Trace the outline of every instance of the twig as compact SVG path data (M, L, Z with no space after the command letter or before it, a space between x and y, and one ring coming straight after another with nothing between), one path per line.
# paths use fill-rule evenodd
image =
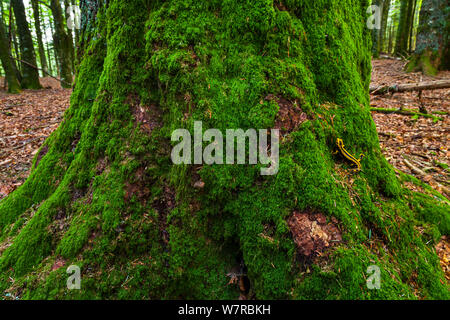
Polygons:
M22 148L27 145L37 140L41 139L45 139L49 136L40 136L38 137L37 137L30 139L26 141L22 144L18 146L16 146L10 149L12 150L16 150Z
M418 83L414 83L400 84L380 86L370 86L370 93L373 95L380 95L392 92L408 92L412 91L433 90L450 88L450 80L440 80L436 81Z
M51 10L52 9L51 6L44 2L45 1L38 0L38 2L42 4Z
M71 85L71 84L63 80L56 77L55 77L49 73L45 70L33 65L26 61L16 58L12 56L10 56L14 59L22 63L26 64L31 67L35 69L43 72L49 76L50 77L56 80L69 86Z
M435 116L430 114L425 114L408 109L393 109L377 108L373 108L373 107L369 109L373 112L375 112L387 114L396 114L412 116L419 116L427 118L430 118L436 121L437 120L442 121L444 120L440 117Z
M421 176L426 176L426 173L420 169L416 167L405 158L405 156L403 156L403 160L406 165L415 173Z

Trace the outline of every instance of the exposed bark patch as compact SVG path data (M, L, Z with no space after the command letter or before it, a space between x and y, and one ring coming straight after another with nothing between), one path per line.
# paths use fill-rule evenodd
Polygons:
M191 170L191 183L192 187L198 190L201 190L205 188L205 183L202 179L199 173L200 171L203 167L202 165L194 165Z
M62 238L65 233L68 229L69 228L71 219L68 217L64 208L60 208L55 216L53 221L47 228L48 231L52 236L55 242L59 242Z
M73 202L78 200L85 196L86 192L86 190L79 189L75 188L73 191L72 196L72 200Z
M40 161L48 152L49 149L47 145L45 145L41 150L38 155L36 161L35 168L37 168Z
M275 125L275 129L279 129L283 135L288 134L298 128L299 125L308 120L307 114L300 109L300 104L298 100L296 100L293 102L282 97L278 97L270 93L264 100L271 101L275 100L279 106L279 112L276 119Z
M273 2L275 3L274 4L277 9L278 7L278 10L282 11L286 11L288 10L282 2L282 1L277 0Z
M64 259L60 258L57 258L51 269L53 271L57 270L64 266L65 266L66 262Z
M307 258L311 258L318 255L328 248L343 240L340 232L336 225L337 221L335 220L331 223L327 223L326 217L322 214L306 213L294 212L292 216L289 218L288 223L291 232L293 236L293 239L297 246L298 253L303 257Z
M160 128L162 125L162 112L159 107L155 104L146 105L142 105L139 98L136 94L130 94L127 98L125 102L131 106L131 111L134 117L136 125L140 125L140 129L147 134L150 135L155 128Z
M99 175L103 173L106 168L108 162L106 158L102 158L98 160L96 167L96 171L97 175Z
M66 213L64 208L60 208L62 209L59 209L57 215L55 216L55 220L61 220L65 218L66 217Z
M145 167L141 167L136 170L135 177L132 182L127 182L125 189L125 195L124 197L126 202L129 202L135 195L139 201L145 205L150 194L150 190L148 186L149 184L149 179L145 171Z
M174 209L176 205L175 190L165 184L162 196L155 200L153 204L153 208L158 212L158 219L163 247L166 249L170 239L170 236L167 229L168 225L167 224L167 217L170 211Z

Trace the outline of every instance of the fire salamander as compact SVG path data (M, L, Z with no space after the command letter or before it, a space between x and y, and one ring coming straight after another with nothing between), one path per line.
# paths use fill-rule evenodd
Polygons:
M351 170L354 171L356 173L361 171L361 161L364 157L364 154L361 154L359 158L360 159L357 159L346 150L342 139L338 138L337 141L337 145L339 149L339 150L344 157L355 164L358 167L354 169Z

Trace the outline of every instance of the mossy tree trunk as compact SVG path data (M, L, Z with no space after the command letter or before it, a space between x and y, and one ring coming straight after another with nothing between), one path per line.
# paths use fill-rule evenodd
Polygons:
M41 88L38 71L36 67L37 65L33 42L26 17L24 5L22 0L11 0L11 4L13 8L19 39L21 56L21 72L22 76L21 83L22 87L28 89L37 89Z
M27 298L159 298L238 299L240 292L227 276L244 271L250 282L249 298L361 298L414 298L414 291L431 298L449 298L433 245L442 233L448 233L449 215L446 199L422 185L425 195L406 190L381 154L376 129L369 111L369 94L371 46L370 30L366 27L368 1L354 0L292 1L134 1L110 0L107 5L92 0L81 2L83 12L79 74L64 122L37 153L32 172L25 184L0 203L0 249L0 288ZM279 172L275 176L260 176L260 165L174 165L171 161L171 134L177 127L192 130L194 121L203 121L203 129L278 128L282 131ZM343 138L350 153L365 153L360 174L352 175L345 170L349 164L334 154L336 138ZM82 290L66 290L66 267L73 264L82 268ZM370 291L366 286L366 269L373 264L381 269L382 289ZM308 252L301 246L300 217L304 218ZM326 236L322 231L329 227L343 237ZM419 182L402 174L403 179Z
M423 0L420 14L419 27L417 37L416 48L415 53L407 66L407 71L421 71L429 75L435 75L440 70L448 70L450 66L449 33L450 29L450 11L448 8L448 2L443 0Z
M58 0L51 0L50 5L52 13L55 26L55 30L53 36L54 47L59 59L58 59L60 71L60 76L62 81L62 86L67 88L71 87L73 79L72 73L73 55L73 42L69 36L65 28L65 22L60 1Z
M8 92L13 93L20 93L21 87L18 78L17 78L15 69L13 63L15 62L12 60L5 28L3 21L3 18L1 18L0 23L0 59L3 68L5 72L5 76L8 84Z

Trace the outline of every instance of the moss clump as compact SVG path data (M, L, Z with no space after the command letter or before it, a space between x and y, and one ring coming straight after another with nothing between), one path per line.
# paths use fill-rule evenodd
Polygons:
M421 71L426 75L433 76L437 75L439 66L440 62L441 63L439 55L440 53L430 50L426 50L421 53L413 55L411 59L408 63L405 68L406 72L417 72Z
M371 299L416 297L409 284L414 283L420 297L445 299L448 294L433 246L439 235L448 233L447 224L436 225L436 221L448 221L448 205L425 195L418 195L406 190L380 152L375 126L370 116L368 90L370 78L370 36L363 23L368 1L245 1L198 1L188 0L123 2L114 0L98 9L97 26L84 32L83 56L70 107L62 125L46 143L47 152L36 165L28 181L17 191L0 203L1 242L9 245L0 255L0 291L9 289L24 298L117 298L124 299L163 298L231 299L239 296L238 287L229 284L228 272L243 262L250 284L250 294L261 299L290 298ZM258 166L174 166L170 160L170 135L175 128L193 128L194 121L203 121L203 129L272 128L279 119L280 105L272 97L281 97L306 114L306 119L287 131L281 141L279 174L261 177ZM299 256L286 221L293 211L318 212L337 220L344 240L318 258L306 262ZM350 153L365 153L362 173L353 176L345 173L346 164L333 153L337 136L344 139ZM65 268L73 263L82 269L82 291L67 291ZM372 291L365 287L366 268L374 263L382 270L382 290ZM201 190L191 187L200 179L206 184ZM7 280L10 276L15 280L13 286Z

